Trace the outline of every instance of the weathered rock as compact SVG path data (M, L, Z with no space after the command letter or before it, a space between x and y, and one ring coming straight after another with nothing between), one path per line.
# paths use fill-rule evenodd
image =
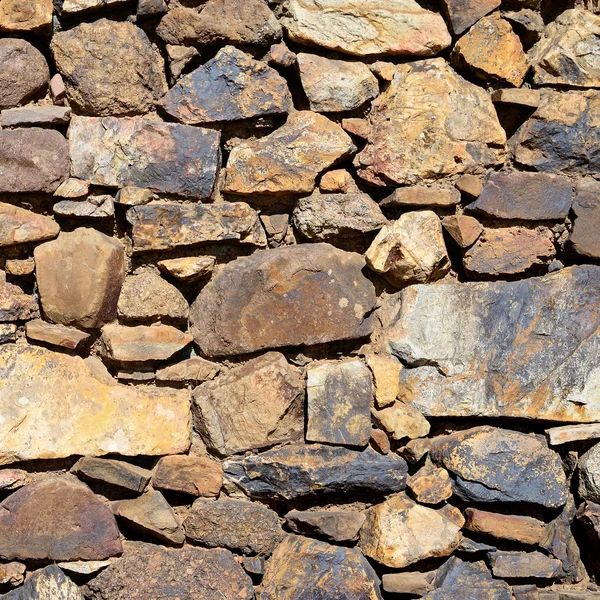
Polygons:
M455 35L459 35L465 31L472 25L499 6L502 0L442 0L442 4L451 26L452 30Z
M101 560L121 553L122 547L116 522L108 506L86 486L72 477L62 477L41 480L19 489L0 504L0 556L5 559L44 560Z
M417 501L422 504L429 504L433 505L441 503L451 497L453 492L452 486L452 482L447 471L434 466L428 458L425 465L413 475L409 476L407 483L407 487L412 493Z
M582 8L565 10L558 18L547 25L541 39L530 51L529 60L533 67L534 81L537 85L564 85L587 88L600 87L600 76L597 65L600 58L600 16Z
M389 196L384 199L379 205L383 207L405 207L409 206L422 207L451 207L460 203L460 193L454 189L441 189L418 185L406 187L398 188Z
M104 116L117 116L141 114L152 110L155 103L165 91L166 85L163 72L162 60L154 50L146 34L132 23L101 19L90 24L84 23L68 30L57 33L52 39L51 48L57 69L65 80L67 97L71 105L81 114Z
M485 229L473 246L464 255L463 262L466 272L476 276L512 275L525 273L535 268L548 263L556 254L552 232L544 228L534 230L521 227L509 227L497 229Z
M157 200L157 195L150 190L133 186L126 186L118 191L115 197L115 202L121 205L128 206L138 206L147 204L153 200Z
M328 541L337 542L353 541L357 539L360 530L365 521L365 515L361 512L346 510L318 510L304 511L292 510L286 514L286 521L292 531L300 534L321 537Z
M88 182L73 178L68 178L60 184L54 193L54 197L71 198L77 198L86 197L89 192L89 186Z
M369 448L359 452L336 446L293 444L252 456L231 459L225 463L224 469L226 477L240 487L249 496L255 498L276 498L287 500L333 492L346 493L362 491L373 494L386 494L404 489L406 480L407 466L403 459L395 455L381 455Z
M297 63L297 57L295 53L289 50L285 43L281 42L282 43L273 44L269 51L269 63L278 66L285 68L291 67Z
M15 342L17 339L17 325L13 324L2 323L0 326L0 344Z
M357 192L358 189L351 174L346 169L336 169L325 173L324 173L319 183L319 190L324 194L347 194L351 192Z
M503 539L533 545L539 544L544 534L546 524L532 517L508 515L495 513L484 511L470 507L468 507L465 512L466 519L465 529L476 533L482 535L490 536L497 539Z
M123 362L139 362L155 360L166 360L187 346L193 341L191 336L171 326L162 325L127 327L114 323L103 327L101 339L103 355L113 360Z
M364 118L348 118L346 119L342 119L342 126L344 130L353 135L363 140L367 140L369 137L371 131L371 127L369 122ZM395 69L395 65L392 65L394 69Z
M335 164L338 160L349 156L355 149L351 139L340 126L319 114L308 111L299 111L291 114L284 125L267 136L256 140L243 142L235 146L230 154L225 175L223 191L243 195L253 194L304 193L311 193L315 186L315 179L321 172Z
M42 320L37 319L26 323L25 328L25 332L28 340L32 340L55 346L62 347L71 350L75 350L90 338L90 334L70 327L48 323Z
M70 121L71 109L66 107L54 106L27 106L2 110L0 118L3 127L43 126L50 126L65 125Z
M57 131L38 128L6 130L0 131L0 193L32 192L53 193L69 174L69 152L67 142L63 135Z
M223 472L219 463L209 458L183 455L174 455L161 458L157 465L152 478L152 484L155 489L175 491L198 497L215 497L219 494L223 480Z
M310 196L304 197L298 200L293 213L293 222L296 229L307 239L317 241L324 241L337 238L351 237L372 232L378 230L386 224L387 220L378 205L367 194L358 193L325 194L315 193Z
M394 403L400 390L399 385L399 378L402 368L402 364L394 358L386 355L367 354L365 358L368 365L373 375L375 406L380 409L384 408Z
M187 282L191 282L211 274L216 263L216 259L211 256L202 256L198 257L187 257L163 260L158 262L157 265L161 271L169 274L179 280Z
M370 334L373 328L373 320L369 315L375 304L375 292L372 283L363 276L364 260L358 254L345 252L326 244L309 244L263 251L228 263L203 289L191 308L191 329L195 339L205 355L210 357L253 352L262 349L304 344L308 345L338 340L359 338Z
M403 448L399 449L399 453L412 464L416 464L424 457L428 454L432 447L431 439L425 438L420 438L408 442Z
M107 236L93 229L79 228L72 232L62 232L56 240L37 246L34 251L36 266L36 273L42 307L46 318L56 323L93 328L99 327L116 318L118 300L125 274L125 254L123 245L119 240Z
M307 420L306 437L307 441L356 446L366 446L370 440L371 425L370 410L373 394L371 373L359 358L338 362L327 362L308 366L306 371L307 405Z
M357 549L332 546L326 543L299 536L288 536L277 548L268 564L263 581L263 589L260 600L301 600L307 593L318 594L325 598L335 598L341 600L381 600L380 583L376 573L364 557Z
M279 22L263 0L208 0L200 12L185 8L174 8L165 15L157 28L157 32L163 40L170 44L189 45L211 45L225 42L234 44L268 46L280 39L282 32Z
M568 425L551 428L545 431L550 446L560 445L576 441L600 438L600 423L589 423L591 424L573 425Z
M480 177L470 174L463 174L455 181L455 185L458 190L470 197L477 198L481 193L483 189L483 184Z
M366 511L366 521L360 532L360 547L363 553L379 563L392 568L402 568L427 558L449 556L457 546L461 539L460 528L441 513L429 508L417 504L403 494L398 494ZM418 545L413 541L418 539Z
M27 294L18 286L6 282L6 276L4 271L0 271L0 322L9 322L27 320L40 317L37 302L34 296Z
M521 39L525 48L529 48L539 41L544 32L545 26L544 19L538 10L534 10L526 7L525 8L516 6L520 10L508 11L503 11L503 17L511 23Z
M407 437L412 439L426 436L429 432L430 426L428 422L418 410L411 406L402 402L394 402L392 405L382 410L373 411L373 415L382 428L395 440L401 440Z
M282 539L284 535L277 514L266 507L259 504L241 500L223 498L216 500L198 499L193 504L189 514L184 522L185 534L187 539L209 547L223 547L249 554L270 555Z
M165 203L134 207L128 211L127 218L133 227L133 248L135 252L170 249L210 242L235 242L260 246L267 245L257 212L246 204L240 202L223 204L187 204Z
M374 449L382 454L387 454L391 451L391 446L389 438L387 434L383 430L379 429L373 428L370 433L370 438L369 443Z
M119 319L138 321L163 319L184 320L188 319L189 307L187 302L179 290L152 271L144 271L136 275L133 275L125 279L119 298L117 307Z
M18 562L11 562L0 565L0 585L5 586L15 587L22 584L25 578L26 565Z
M600 241L596 233L600 224L600 184L592 178L584 178L577 181L575 188L576 192L572 208L575 218L572 231L569 237L569 244L572 250L578 255L594 259L600 259Z
M394 55L408 55L433 56L450 45L451 39L443 19L440 15L424 9L412 0L402 0L398 3L387 0L328 0L324 3L314 0L291 0L287 6L287 16L283 21L288 35L292 41L304 44L321 46L325 48L359 56Z
M52 20L53 4L52 0L27 0L15 2L12 0L0 0L0 31L17 32L27 32L43 30L49 30L51 26Z
M5 600L84 600L84 597L76 584L75 584L66 576L60 568L55 565L51 565L40 570L35 571L27 580L23 586L1 597Z
M0 202L0 247L10 246L24 243L37 242L54 238L59 234L60 228L58 224L50 217L36 214L30 211L13 205Z
M154 490L150 490L137 498L112 502L111 506L114 513L119 519L138 531L151 535L164 543L179 545L184 543L185 536L178 517L160 492Z
M520 552L499 551L488 553L491 568L493 573L496 577L515 578L553 578L560 572L561 564L558 560L547 556L539 552L524 553Z
M600 288L600 270L593 265L563 269L546 277L509 282L449 284L441 286L415 286L401 292L402 308L398 313L398 298L389 301L396 313L395 322L385 333L389 350L411 368L402 369L400 379L403 400L412 404L426 416L498 416L572 422L596 422L600 414L596 400L597 372L596 357L598 340L595 332L600 318L596 310Z
M128 0L64 0L62 7L62 14L71 15L106 7L114 7L125 4Z
M442 226L450 235L459 246L464 249L468 248L473 245L484 231L483 227L475 218L465 215L451 215L442 219Z
M71 472L75 474L86 481L101 482L123 489L140 493L144 490L151 477L151 472L135 465L122 461L97 458L93 457L83 457L71 468Z
M28 276L33 274L35 269L35 262L33 258L28 258L26 259L7 259L5 263L5 272L10 275L21 277Z
M24 40L12 38L2 38L0 42L0 61L2 68L0 75L0 109L11 108L27 101L33 96L43 94L44 88L49 84L49 68L43 55L33 46ZM7 2L1 2L0 7L0 30L2 26L2 11Z
M73 573L87 575L91 575L98 572L111 565L116 559L113 558L102 561L70 561L57 563L61 570Z
M0 403L4 419L0 425L0 464L37 459L61 458L76 455L97 456L112 453L130 456L141 455L163 455L187 451L190 441L189 394L182 390L136 388L104 383L95 377L81 358L53 352L42 348L17 344L0 345Z
M115 213L113 196L108 195L101 195L97 196L89 196L84 200L64 200L55 204L52 211L57 215L70 218L105 219L114 218Z
M523 88L521 89L510 88L506 89L494 90L492 93L492 101L495 103L516 105L516 106L528 108L536 108L540 105L541 97L540 90Z
M377 80L368 67L364 63L333 60L312 54L298 53L297 58L299 71L302 85L309 102L310 109L316 112L337 112L350 111L358 108L379 94L379 86Z
M50 79L49 90L50 94L55 105L63 106L66 97L66 88L62 77L58 72Z
M579 460L578 467L578 494L585 500L596 503L600 502L600 444L597 444L583 454Z
M0 472L0 490L11 490L16 489L30 483L31 478L27 471L20 469L2 469Z
M365 255L368 266L376 272L382 275L394 286L401 287L414 283L423 283L438 280L450 271L450 263L443 237L441 222L435 212L428 211L413 211L405 213L397 220L383 227L374 240Z
M261 214L260 216L261 222L267 234L270 245L276 247L282 244L286 239L286 237L290 231L290 215L285 213L269 215Z
M271 352L232 369L213 380L202 384L193 392L193 410L196 428L209 448L223 456L301 438L304 430L304 384L299 370L288 364L284 356L276 352Z
M139 0L136 13L137 17L145 18L149 18L160 15L164 14L168 11L168 7L165 0Z
M88 600L138 600L142 598L152 598L156 600L166 600L177 598L193 600L253 600L254 594L251 580L244 572L230 552L223 549L204 549L187 546L180 549L169 549L157 545L134 542L127 542L124 547L124 556L87 583L85 591ZM148 577L148 569L151 569L153 577ZM141 564L148 568L140 568Z
M165 48L167 53L169 70L171 83L175 83L181 76L183 72L189 64L200 56L199 52L195 47L166 44Z
M167 94L161 101L160 105L169 115L178 121L190 125L206 123L235 121L255 117L288 113L292 106L292 98L284 78L264 63L254 60L247 54L231 46L226 46L214 58L181 79Z
M156 380L159 381L173 383L194 383L198 384L214 378L219 372L221 368L219 364L208 361L200 357L193 357L172 365L170 365L156 372Z
M520 39L513 30L510 23L501 17L498 12L490 16L480 19L454 46L452 57L456 64L468 68L480 79L487 81L497 81L510 84L516 87L521 86L529 69L529 65Z
M532 221L545 220L564 220L569 214L573 197L573 187L570 181L564 177L552 174L520 172L510 173L492 173L486 182L480 196L468 206L469 210L489 216L504 219L516 219Z
M485 426L481 426L434 439L431 454L435 463L441 464L455 476L455 494L468 501L481 502L523 502L551 508L563 507L567 499L566 479L559 456L533 435Z
M69 143L72 159L71 174L75 177L86 180L95 185L111 187L122 187L131 185L156 191L196 199L205 199L211 197L220 163L220 134L216 131L176 124L130 119L73 117L69 129Z
M503 159L506 134L500 125L488 92L461 78L442 58L398 65L393 79L388 89L375 100L369 118L372 129L367 146L355 159L358 174L371 184L386 186L412 184L477 170L498 163Z

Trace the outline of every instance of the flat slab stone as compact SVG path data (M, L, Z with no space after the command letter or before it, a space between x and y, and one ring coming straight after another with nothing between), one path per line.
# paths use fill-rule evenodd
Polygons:
M373 284L362 275L364 260L359 254L345 252L327 244L306 244L264 251L227 263L203 289L191 308L191 331L203 352L210 357L247 353L267 348L323 343L336 340L355 339L369 335L373 328L373 321L369 314L375 304L375 292Z
M561 565L560 561L539 552L532 552L528 553L522 552L499 551L489 553L490 565L493 573L496 577L515 578L532 578L549 579L555 577L560 573Z
M0 202L0 247L10 246L24 243L37 242L53 238L57 236L60 230L59 225L50 217L39 215L28 210L6 203Z
M223 481L223 473L220 463L207 457L199 457L188 455L172 455L162 457L157 464L152 477L152 484L155 489L175 491L198 497L218 497Z
M139 493L143 491L151 477L151 472L138 466L123 461L90 457L83 457L71 468L71 472L85 480L97 482L103 482L109 485Z
M25 331L27 339L72 350L77 349L82 343L87 341L90 337L89 333L70 327L62 325L48 323L40 319L36 319L26 323L25 327Z
M3 127L43 126L48 126L65 125L70 121L71 109L67 107L55 106L26 106L24 107L6 109L1 112L0 119Z
M69 145L72 157L71 175L99 186L116 187L135 186L189 198L206 199L211 196L220 164L220 132L176 124L130 119L86 117L73 117L69 129Z
M27 32L43 30L49 30L52 24L53 0L19 0L16 2L12 0L0 0L0 31L13 32Z
M289 528L296 533L323 538L328 541L339 542L354 541L358 539L359 532L365 521L366 515L362 512L347 510L318 510L304 511L292 510L285 515L286 521Z
M548 276L511 282L466 283L432 286L417 285L401 291L402 308L397 311L395 323L385 334L389 351L408 366L400 373L401 399L412 404L426 416L508 417L585 423L600 421L600 401L597 390L600 373L596 360L600 347L598 328L600 320L600 268L596 266L578 266L564 269ZM397 308L398 299L390 301Z
M0 411L4 418L0 426L0 464L37 459L63 458L73 455L101 456L112 452L128 456L176 454L187 451L190 441L190 422L189 393L183 390L137 388L118 385L109 385L95 378L82 359L28 345L10 344L0 346Z

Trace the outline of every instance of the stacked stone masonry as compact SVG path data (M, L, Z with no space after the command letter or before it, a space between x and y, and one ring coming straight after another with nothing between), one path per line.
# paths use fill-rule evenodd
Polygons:
M591 0L0 0L0 600L50 600L599 600L600 586L600 4Z

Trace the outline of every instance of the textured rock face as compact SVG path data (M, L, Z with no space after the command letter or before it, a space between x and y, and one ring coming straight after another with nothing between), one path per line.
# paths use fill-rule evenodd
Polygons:
M52 22L53 0L0 0L0 31L15 32L28 32L33 31L46 30L50 28Z
M585 178L578 181L576 185L576 192L573 204L573 212L575 216L575 220L569 241L575 253L579 255L596 259L600 257L600 241L595 234L600 223L600 184L590 178Z
M57 458L73 455L101 455L112 453L127 455L161 455L187 451L189 444L189 429L190 417L188 392L163 389L151 390L106 384L94 377L81 358L56 353L40 348L10 344L0 346L0 402L4 419L0 425L0 464L6 464L25 460ZM122 416L125 412L128 416L126 421Z
M517 541L526 544L536 545L540 543L544 535L545 529L545 523L536 519L530 517L506 515L484 511L473 508L468 508L465 512L467 519L464 529L483 535L490 536L497 539L505 539Z
M207 199L212 193L220 162L219 132L175 124L128 119L74 117L69 128L69 145L72 157L71 175L100 186L119 187L130 185L196 199Z
M302 344L315 344L335 340L360 338L372 332L373 322L368 316L375 303L374 287L361 273L365 263L357 254L344 252L326 244L316 244L265 251L247 258L240 258L226 266L203 290L191 308L192 334L204 353L210 357L252 352L262 349Z
M90 336L88 333L79 330L75 328L48 323L40 319L27 322L25 326L25 332L28 340L35 340L47 344L73 350L77 349L80 345L89 340Z
M150 479L151 473L145 469L136 466L122 461L113 460L90 457L83 457L72 467L71 471L87 481L100 481L116 487L136 492L142 492Z
M32 575L22 587L3 596L7 600L84 600L83 596L77 585L76 585L64 574L62 570L55 565L51 565L35 572Z
M4 272L0 270L0 319L4 322L11 322L37 318L39 314L38 306L35 298L28 294L24 293L20 287L6 282L6 276Z
M465 31L482 17L491 12L500 5L501 0L442 0L442 4L445 12L449 20L453 31L455 35L459 35Z
M422 179L435 179L446 176L474 171L484 166L494 165L502 160L506 135L499 123L489 96L481 89L463 79L442 58L401 65L397 67L389 88L375 101L369 118L372 129L367 147L354 159L359 175L369 182L376 185L413 184Z
M0 247L32 242L37 242L53 238L57 236L60 230L58 224L51 218L36 214L25 209L12 205L0 202Z
M387 0L328 0L322 3L315 0L291 0L287 7L287 16L283 22L289 36L293 41L322 47L358 56L391 55L408 55L433 56L450 45L451 39L441 15L424 9L414 0L402 0L398 2Z
M189 456L177 456L173 455L161 458L152 477L152 483L155 488L160 489L180 492L199 497L214 497L218 495L223 481L223 473L220 464L208 458Z
M287 523L292 531L306 535L313 535L334 542L338 542L353 541L357 539L359 532L365 521L365 516L362 512L344 511L298 511L294 510L287 513L286 518Z
M526 553L512 552L493 552L489 554L492 572L496 577L527 578L552 578L557 575L560 570L560 563L557 559L551 558L539 552Z
M595 266L569 268L549 276L513 282L454 284L433 287L415 286L402 292L402 304L397 321L386 334L390 351L411 367L401 371L401 397L429 416L496 416L578 422L597 421L599 408L596 398L597 366L594 358L597 351L597 295L600 288L600 270ZM493 362L489 352L494 347Z
M580 496L586 500L596 503L600 502L600 445L595 445L580 458L578 465L578 492Z

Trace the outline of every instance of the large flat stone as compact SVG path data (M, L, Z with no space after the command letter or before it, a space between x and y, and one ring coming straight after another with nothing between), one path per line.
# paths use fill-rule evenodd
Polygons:
M36 347L18 344L0 345L0 411L3 418L0 424L0 465L19 461L67 457L73 455L98 456L113 453L131 456L176 454L187 451L190 441L189 393L166 388L150 389L107 384L95 378L82 359Z
M99 186L116 187L135 186L189 198L204 199L211 197L220 163L220 134L216 131L176 124L130 119L86 117L73 117L69 129L69 145L73 159L71 170L71 175Z
M375 304L375 291L372 283L363 276L364 259L355 253L345 252L327 244L306 244L264 251L234 261L226 265L203 289L191 308L192 334L204 353L209 357L247 353L268 348L323 343L336 340L355 339L369 335L373 328L373 322L369 314Z
M568 268L547 276L510 282L466 283L431 286L416 285L401 292L402 307L398 308L398 298L390 300L396 313L395 324L385 332L388 349L408 366L400 374L400 397L428 416L510 417L572 422L594 422L600 420L600 400L598 393L600 370L597 363L600 341L598 330L600 319L600 268L595 265Z

